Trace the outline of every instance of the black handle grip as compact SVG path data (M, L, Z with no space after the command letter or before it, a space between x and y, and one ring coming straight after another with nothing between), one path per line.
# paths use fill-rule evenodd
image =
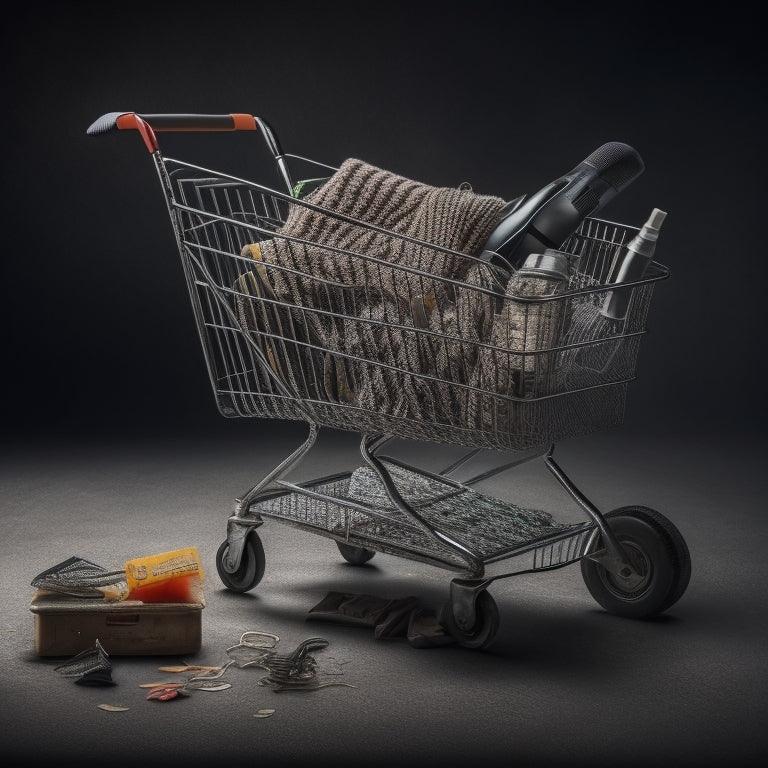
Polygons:
M86 134L91 135L103 133L115 129L138 129L137 117L146 122L155 132L214 131L257 130L259 121L252 115L237 113L215 115L207 114L148 114L129 112L113 112L101 115L88 129Z

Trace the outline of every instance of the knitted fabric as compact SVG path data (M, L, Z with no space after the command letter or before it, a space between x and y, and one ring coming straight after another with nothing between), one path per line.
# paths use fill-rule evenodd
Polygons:
M252 296L266 296L279 302L252 307L254 303L241 297L237 306L243 326L258 335L274 334L281 342L270 342L268 356L274 368L302 396L346 403L397 416L449 423L460 415L451 386L426 379L423 375L468 382L476 353L475 343L487 330L490 302L486 294L472 295L471 286L490 284L488 267L462 255L476 256L497 222L503 199L479 195L467 189L432 187L383 170L359 160L349 158L328 181L304 199L322 210L295 204L276 237L244 248L242 254L259 260L258 268L238 281L237 291ZM308 346L322 350L322 370L308 377ZM360 220L364 225L337 218L334 213ZM449 280L470 284L466 291Z
M279 238L261 244L263 260L295 269L307 275L350 285L357 285L410 298L407 288L421 294L428 293L423 283L430 278L397 269L390 269L369 257L441 277L461 279L470 265L470 260L391 235L402 235L464 254L476 255L494 228L504 201L497 197L479 195L467 189L434 187L383 170L357 159L348 159L325 184L307 196L305 201L324 208L321 212L296 204L289 214L280 233L307 241L307 245L288 242ZM272 280L278 293L286 293L282 283L309 282L283 271ZM329 210L384 230L353 224L329 214ZM361 255L357 257L324 248L326 246Z

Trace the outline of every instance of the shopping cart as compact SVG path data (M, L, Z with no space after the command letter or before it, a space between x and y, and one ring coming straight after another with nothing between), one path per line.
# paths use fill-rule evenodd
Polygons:
M227 589L244 593L258 585L265 571L265 551L257 530L267 518L334 540L344 560L359 566L381 552L437 566L455 573L439 620L463 647L485 648L498 632L499 611L487 588L497 579L579 563L587 590L606 611L625 617L646 618L667 610L685 593L691 570L689 551L677 527L657 510L633 505L601 514L553 459L555 442L621 424L655 284L669 271L654 260L641 279L621 285L630 298L625 318L609 321L600 311L614 285L609 284L612 265L637 228L588 217L555 253L569 265L566 282L506 273L471 250L472 227L461 233L463 240L420 237L407 223L411 212L431 195L460 207L463 221L487 221L486 199L466 190L436 190L350 159L338 168L284 152L267 122L251 115L105 114L88 128L89 135L125 129L138 131L153 159L167 205L218 410L225 416L303 421L309 426L306 440L237 500L215 560L219 576ZM266 142L268 163L278 183L263 184L166 156L159 147L158 132L257 131ZM580 519L574 522L476 490L480 483L539 458L576 503ZM302 483L287 479L315 443L320 427L360 433L361 466ZM397 441L447 444L462 454L442 470L428 470L382 452ZM493 466L459 480L479 455L493 458ZM394 184L395 194L385 200L375 181ZM367 216L374 200L388 210L379 217ZM339 196L336 180L343 172L347 185ZM437 208L425 219L434 226ZM398 209L392 206L406 185ZM456 217L438 222L452 227Z

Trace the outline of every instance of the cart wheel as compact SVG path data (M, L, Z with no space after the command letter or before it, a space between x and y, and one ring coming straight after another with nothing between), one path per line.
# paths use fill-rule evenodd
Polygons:
M368 549L351 545L336 540L337 547L344 559L349 563L355 565L361 565L371 560L376 553Z
M610 573L597 562L588 558L581 559L582 577L593 598L607 611L620 616L637 619L651 618L661 613L678 601L687 588L691 574L691 562L689 550L682 536L673 523L660 513L647 507L629 506L605 514L633 566L642 577L642 581L633 587L623 584L621 577Z
M225 540L220 546L217 552L216 559L217 570L220 578L226 588L234 592L243 593L253 589L261 580L264 574L266 561L263 545L259 536L256 532L251 532L245 540L244 547L240 564L236 571L232 572L225 569L224 562L229 549L229 542Z
M476 621L473 627L468 629L460 628L456 622L450 601L444 605L440 613L440 621L445 627L451 636L462 646L474 649L481 649L489 645L497 633L499 625L499 611L496 603L487 590L482 590L476 595L475 609Z

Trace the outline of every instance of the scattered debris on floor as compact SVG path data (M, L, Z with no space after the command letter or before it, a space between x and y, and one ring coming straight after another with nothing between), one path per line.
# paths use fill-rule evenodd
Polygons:
M159 671L174 673L181 673L189 671L202 672L218 672L222 670L221 666L184 665L183 665L179 665L175 666L164 666L158 667Z
M431 610L422 607L418 599L412 596L401 598L385 598L371 595L331 591L308 612L307 621L318 621L335 622L347 625L373 628L376 640L389 640L405 637L414 648L432 648L455 644L456 640L446 630Z
M222 666L203 666L193 665L163 666L158 669L162 671L176 673L182 673L188 671L197 672L180 683L159 683L154 685L144 684L139 687L151 687L146 699L151 700L168 701L181 696L188 696L193 691L219 691L231 688L231 683L225 682L221 680L227 669L233 662L231 661Z
M111 659L97 638L93 648L84 650L69 660L55 667L55 671L68 678L74 678L76 684L90 686L112 686L116 684L111 677L112 667Z
M357 687L338 679L328 679L341 676L343 663L331 658L331 664L321 669L312 653L327 648L330 642L322 637L312 637L303 641L289 654L281 654L275 649L280 639L278 635L256 631L242 632L238 643L225 649L229 659L225 664L212 666L185 664L159 666L158 670L170 674L187 674L185 678L177 682L165 680L139 684L140 689L147 690L146 699L150 701L166 702L190 696L194 691L217 692L230 689L233 684L224 678L231 666L243 669L254 667L266 670L266 674L257 680L256 684L277 691L308 691L334 685ZM116 685L111 676L112 662L98 639L93 646L54 668L62 676L75 679L78 685ZM264 718L274 715L275 709L260 709L253 717ZM104 704L99 707L111 711L124 711L122 707Z
M160 686L150 690L146 697L147 700L168 701L176 698L180 696L184 697L189 695L189 691L185 690L182 686L172 686L168 687L164 686Z
M292 653L285 655L277 653L274 649L279 639L276 635L252 631L243 633L238 644L227 649L227 654L239 668L254 667L264 668L269 673L258 681L259 685L269 687L276 691L299 690L313 690L333 685L356 687L340 680L327 680L318 678L318 666L315 658L308 652L325 648L330 644L325 638L315 637L302 641Z

